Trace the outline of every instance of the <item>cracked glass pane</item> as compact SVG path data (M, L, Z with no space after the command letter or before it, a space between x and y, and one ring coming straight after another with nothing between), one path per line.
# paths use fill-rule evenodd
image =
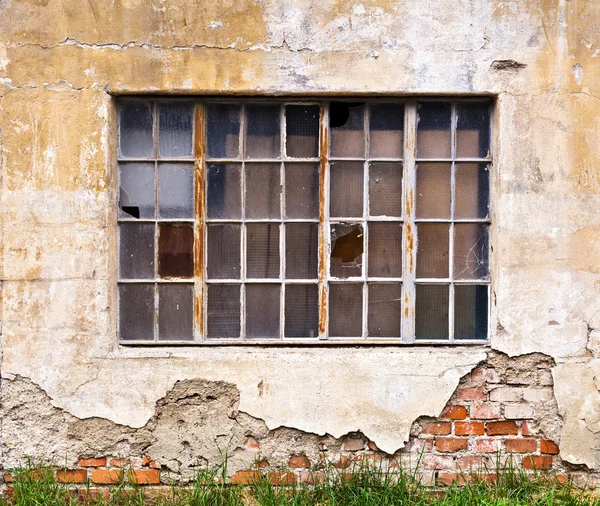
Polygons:
M421 219L436 218L450 218L451 171L451 164L441 163L419 163L416 169L416 217Z
M490 156L490 107L489 103L459 103L456 107L457 124L456 131L456 156L466 158L486 158Z
M368 254L368 276L373 277L401 277L402 273L402 224L395 222L369 222L368 227L368 241L369 245Z
M301 158L309 158L318 157L319 141L319 129L320 107L317 105L289 105L285 107L286 121L286 146L287 156Z
M162 284L158 286L159 300L158 323L159 331L159 340L193 340L193 285L189 284L181 284Z
M280 224L256 223L248 223L246 226L247 272L246 273L247 278L279 278L280 272L279 241Z
M237 219L241 218L241 165L235 164L212 164L207 167L207 189L206 193L207 203L207 214L208 218L221 219Z
M364 158L365 154L365 134L364 121L365 107L363 103L343 102L334 102L330 103L329 119L330 131L330 152L332 157L359 158Z
M404 105L395 103L382 103L378 104L373 104L370 109L370 119L369 124L370 136L370 158L401 158L403 154L403 148L404 138L403 134L404 124Z
M285 163L285 214L287 218L312 219L319 219L319 164L315 163Z
M167 157L184 157L192 155L193 112L192 106L188 103L184 103L170 102L169 104L159 104L159 148L160 156Z
M152 341L154 338L154 284L137 284L123 284L119 285L119 334L121 339L126 340L147 340Z
M454 339L486 339L488 334L488 285L455 285L454 312Z
M152 157L154 152L153 137L153 126L152 109L150 103L134 102L124 102L120 108L120 148L122 157L141 157L145 158Z
M454 257L454 279L489 279L489 236L487 224L462 224L455 224Z
M447 278L449 275L449 225L444 223L440 224L436 223L421 223L417 225L418 246L417 257L417 267L416 274L417 278Z
M449 339L449 285L416 285L415 329L416 339Z
M206 128L207 156L210 158L239 158L239 153L240 113L241 108L239 105L229 104L208 104L206 107Z
M280 110L280 105L276 104L250 105L246 107L246 135L245 158L279 158L281 151Z
M285 273L287 279L316 279L318 272L318 225L315 223L285 223L286 262Z
M477 218L484 219L489 217L490 177L489 165L485 164L467 163L465 164L456 164L456 172L455 176L456 184L455 209L455 219L468 219Z
M240 337L240 311L241 306L240 297L240 285L236 284L208 284L207 289L207 337L212 338L233 338Z
M285 337L318 337L318 286L315 284L287 284L285 287Z
M330 217L351 217L355 218L363 216L364 163L360 162L332 162L330 165Z
M391 162L370 163L369 170L369 212L370 216L381 216L398 217L402 216L402 164Z
M121 172L120 177L119 218L154 218L155 191L154 178L154 163L121 163L119 165Z
M368 333L369 337L400 337L401 313L401 283L368 283Z
M361 276L362 272L364 245L364 238L362 226L359 224L340 223L331 225L331 246L330 273L332 277L343 278L347 278L355 276Z
M161 218L185 218L192 219L194 216L194 164L170 163L161 163L159 166L159 214Z
M246 337L253 338L275 338L280 336L280 298L281 284L246 284Z
M241 229L240 225L234 225L230 224L222 225L208 225L207 232L207 277L210 279L239 279L240 275L240 233Z
M161 278L180 277L192 277L194 274L194 243L193 238L194 236L193 227L188 225L179 225L159 223L158 254L158 273Z
M329 285L329 336L334 337L358 337L362 336L362 325L363 285L360 283L335 283Z
M249 219L259 219L264 218L273 219L277 219L281 217L280 208L281 183L280 180L280 164L245 163L245 216Z
M119 226L119 237L120 241L119 254L120 258L119 265L119 274L121 279L150 279L154 278L154 264L155 260L154 245L154 233L155 227L153 223L121 223Z
M450 158L451 154L451 110L450 103L444 102L421 102L418 106L417 147L417 154L418 158Z

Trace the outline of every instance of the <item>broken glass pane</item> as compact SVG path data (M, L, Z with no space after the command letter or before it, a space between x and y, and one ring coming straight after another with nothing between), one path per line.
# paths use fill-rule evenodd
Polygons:
M285 287L285 331L284 333L286 337L318 337L318 286L315 284L287 284Z
M207 214L208 218L221 219L241 219L241 165L235 164L210 164L207 169Z
M484 285L455 285L454 314L454 339L486 339L488 334L488 286Z
M145 340L152 341L154 338L154 284L136 284L123 284L119 285L119 334L121 339L126 340Z
M286 146L287 156L301 158L305 158L318 157L319 139L319 129L320 107L317 105L288 105L285 110L286 118Z
M188 157L192 155L193 110L191 104L187 103L164 103L159 105L159 146L160 156L165 157Z
M285 213L287 218L315 219L319 219L319 164L313 163L285 163Z
M402 216L402 164L391 162L370 163L369 170L369 212L371 216L381 216L398 217Z
M193 340L193 285L189 284L161 284L158 286L159 294L159 309L158 316L159 340Z
M240 225L215 225L208 225L207 234L208 251L207 254L207 276L211 279L239 279L240 275Z
M240 310L241 306L240 297L240 285L220 284L209 284L207 287L207 337L212 338L233 338L240 337Z
M121 173L120 177L119 218L154 218L154 206L155 202L154 189L154 163L119 163Z
M279 241L279 224L257 223L247 223L246 228L247 267L246 278L279 278L280 272Z
M279 158L281 150L280 115L280 105L249 105L246 109L246 135L245 158Z
M281 284L246 284L246 337L253 338L272 338L279 337L280 333L280 296Z
M363 103L341 102L330 102L330 108L329 119L331 144L330 145L331 157L364 158L365 154L365 140L364 117L365 107Z
M451 154L451 134L450 130L451 120L451 112L450 103L442 102L424 102L419 104L418 113L417 146L417 154L418 158L450 158Z
M192 226L185 225L160 223L159 227L158 250L159 248L158 269L159 276L163 278L180 277L192 277L194 273L194 243L193 239L194 235Z
M120 245L119 249L120 257L120 267L119 274L121 279L149 279L154 278L154 223L120 223L119 226Z
M330 217L363 217L364 164L361 162L345 162L334 162L330 164Z
M449 339L449 285L416 285L415 329L416 339Z
M120 112L120 143L121 155L124 157L152 157L154 152L153 141L153 128L152 109L150 104L145 102L126 102L121 105Z
M232 104L210 104L206 106L207 118L206 127L207 156L210 158L239 158L239 152L240 112L240 106Z
M370 158L402 158L403 150L404 105L395 103L380 103L371 105L369 126L370 132Z
M459 103L456 107L457 124L456 137L456 156L467 158L485 158L490 156L490 108L489 103Z
M400 329L401 317L401 283L368 283L368 333L369 337L400 337L401 333Z
M450 218L451 171L451 164L441 163L419 163L416 169L416 218Z
M417 227L418 236L417 269L416 274L418 278L447 278L449 274L449 225L436 223L420 223Z
M318 225L315 223L285 223L286 243L286 278L291 279L316 279L318 270Z
M194 183L193 176L194 164L172 163L160 163L159 168L159 214L161 218L187 218L192 219L194 216Z
M455 235L454 246L454 279L489 279L489 237L487 224L455 224L454 231Z
M358 283L345 283L341 284L329 284L329 335L332 337L357 337L362 336L362 313L363 285Z
M351 224L344 223L331 225L331 248L330 273L332 277L343 278L348 278L354 276L361 276L362 272L363 255L364 247L363 230L361 224Z
M368 264L368 276L373 277L401 277L402 273L402 224L395 222L369 222L368 227L369 234Z
M246 190L245 199L245 212L246 218L253 219L267 218L274 219L280 218L280 196L281 192L280 173L280 164L245 163L245 186Z
M467 164L456 164L456 172L455 176L456 180L455 215L455 219L466 219L479 218L483 219L489 217L490 170L488 164L465 163Z

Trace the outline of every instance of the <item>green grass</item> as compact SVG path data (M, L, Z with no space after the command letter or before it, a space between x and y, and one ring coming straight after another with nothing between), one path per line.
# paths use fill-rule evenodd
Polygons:
M511 467L503 469L494 484L475 479L464 486L452 486L436 490L423 486L417 478L418 474L395 469L390 472L373 467L360 466L342 474L332 467L323 471L324 480L313 486L300 485L285 487L275 487L267 480L247 486L232 486L227 483L225 465L198 471L193 483L185 487L174 485L162 489L162 495L158 495L149 488L126 483L112 487L109 498L78 495L71 486L56 483L51 467L29 467L13 471L13 493L11 498L0 498L0 506L164 506L377 506L405 505L426 506L585 506L600 505L600 496L571 484L562 485L551 475L532 475Z

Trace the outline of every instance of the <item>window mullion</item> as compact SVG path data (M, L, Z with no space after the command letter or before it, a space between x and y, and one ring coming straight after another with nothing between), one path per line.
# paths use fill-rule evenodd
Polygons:
M195 269L194 276L194 341L204 341L205 321L206 288L205 281L205 252L206 248L205 219L206 206L205 193L205 175L206 171L205 160L205 104L197 104L194 111L194 135L195 155L194 188L195 231L194 236L194 265Z
M328 179L327 175L329 151L329 104L325 103L321 105L319 135L320 135L319 152L320 163L319 168L319 268L318 276L319 304L319 320L318 325L319 339L327 339L328 335L327 331L328 327L327 322L328 317L327 302L328 302L327 275L328 268L327 261L328 257L330 236L329 231L329 225L328 208L326 200L329 193L327 186Z

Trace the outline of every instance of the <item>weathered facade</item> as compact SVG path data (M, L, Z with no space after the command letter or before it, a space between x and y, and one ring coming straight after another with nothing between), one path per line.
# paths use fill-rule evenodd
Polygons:
M240 2L72 0L0 0L0 88L2 400L1 444L3 468L18 466L28 456L94 472L73 475L102 485L115 479L109 470L132 458L146 483L191 475L196 466L220 461L220 450L228 448L232 474L266 458L271 468L307 468L326 458L342 467L363 454L387 458L424 453L423 468L444 484L460 470L488 462L494 452L513 453L525 467L594 474L600 467L600 261L600 6L582 0L421 2L417 1L311 2L244 1ZM127 347L117 344L116 290L117 276L116 95L271 96L488 96L494 98L492 194L491 333L488 345L464 347L427 346L211 347Z

